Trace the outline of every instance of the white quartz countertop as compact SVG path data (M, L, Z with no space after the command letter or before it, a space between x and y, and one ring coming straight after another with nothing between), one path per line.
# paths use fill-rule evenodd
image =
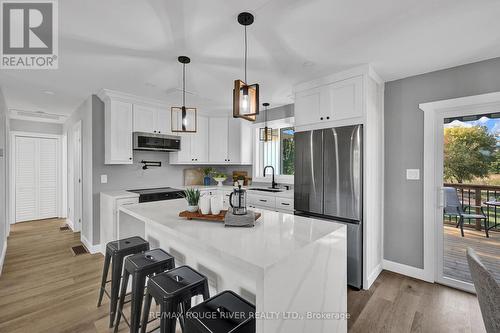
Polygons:
M162 201L129 205L120 207L121 211L147 224L153 224L169 229L168 231L187 241L197 245L202 244L222 254L231 256L263 269L291 255L296 251L323 239L331 239L332 234L338 233L338 237L345 238L345 224L331 222L265 210L254 209L262 214L253 228L226 228L222 222L214 222L194 220L187 220L178 216L179 212L187 209L187 203L183 198L174 200Z
M132 198L139 197L139 194L137 193L131 192L124 190L116 190L114 191L109 191L99 192L102 194L107 195L116 199L125 198Z
M254 185L249 186L245 186L241 188L248 190L248 194L252 194L268 196L287 198L293 199L294 195L294 190L287 190L283 189L283 191L279 192L256 191L250 189L263 188L267 188L267 185L260 186ZM215 185L214 186L194 185L189 186L182 186L177 188L183 189L190 188L196 188L200 190L218 190L231 191L236 187L228 185L219 186Z

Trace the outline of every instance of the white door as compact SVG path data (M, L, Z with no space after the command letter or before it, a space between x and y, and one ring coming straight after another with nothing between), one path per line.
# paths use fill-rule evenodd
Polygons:
M73 197L74 201L73 205L74 209L74 231L81 231L82 217L82 208L83 188L82 163L82 153L81 130L81 124L80 122L75 125L73 129L74 146L73 149L74 152L73 157L73 183L74 193Z
M15 222L57 217L58 163L58 149L59 143L57 139L51 138L42 138L19 136L15 136Z

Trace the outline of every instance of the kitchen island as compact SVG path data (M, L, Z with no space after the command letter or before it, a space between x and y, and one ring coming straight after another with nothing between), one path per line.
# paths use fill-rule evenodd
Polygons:
M257 332L289 333L300 332L330 333L347 331L346 311L347 307L346 227L342 224L258 209L262 214L254 228L227 228L220 222L209 222L183 219L178 216L179 212L186 209L187 205L183 199L136 204L120 207L119 227L119 238L137 235L149 240L151 248L161 247L175 257L177 266L187 264L208 277L211 294L230 289L256 304Z

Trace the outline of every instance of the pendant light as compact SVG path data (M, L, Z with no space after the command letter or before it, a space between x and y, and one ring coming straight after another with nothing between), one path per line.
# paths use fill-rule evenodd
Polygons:
M186 91L185 87L186 83L185 74L186 68L186 64L190 63L190 58L186 56L179 56L178 61L182 64L183 68L183 79L182 102L182 107L171 107L171 132L184 132L193 133L197 131L197 108L185 107L185 95Z
M265 110L264 116L265 118L265 126L264 128L260 128L259 139L260 141L267 142L277 139L277 131L267 126L267 116L269 103L263 103L262 105L264 106Z
M251 121L255 121L259 111L259 84L253 84L251 85L247 84L247 26L251 25L254 21L254 17L251 13L243 12L238 15L238 23L244 26L245 45L244 66L244 81L238 80L234 80L233 99L233 118L242 118Z

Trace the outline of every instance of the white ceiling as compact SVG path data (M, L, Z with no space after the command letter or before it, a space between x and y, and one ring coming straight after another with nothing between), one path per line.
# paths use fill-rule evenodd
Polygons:
M249 46L248 83L259 82L261 90L261 101L268 101L274 106L292 102L292 86L297 83L365 63L371 63L383 79L388 81L413 75L500 56L500 0L246 0L152 0L148 1L126 0L59 0L59 70L0 70L0 83L10 109L41 110L53 113L71 113L88 95L104 88L180 103L181 69L176 56L187 55L193 60L187 69L187 89L195 94L187 96L187 105L208 109L230 109L233 80L243 78L243 29L236 21L237 13L247 10L255 14L255 22L248 30ZM45 94L44 90L54 91L55 95Z

